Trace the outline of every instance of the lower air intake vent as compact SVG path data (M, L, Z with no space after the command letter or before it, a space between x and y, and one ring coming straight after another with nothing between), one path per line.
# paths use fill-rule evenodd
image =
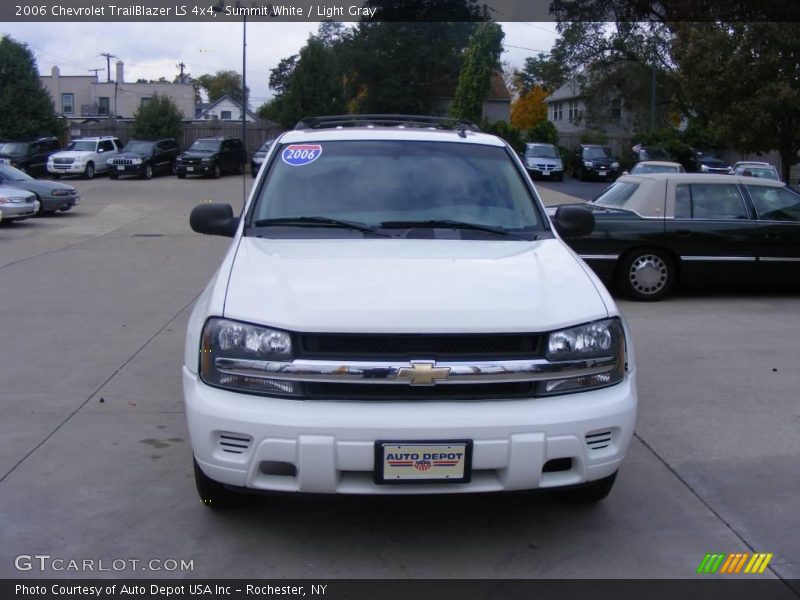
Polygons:
M252 441L252 438L240 434L226 433L219 433L219 445L221 450L227 453L236 454L242 454L248 450Z
M603 431L591 432L586 435L586 443L591 450L600 450L608 447L612 439L612 434L611 430L607 430Z

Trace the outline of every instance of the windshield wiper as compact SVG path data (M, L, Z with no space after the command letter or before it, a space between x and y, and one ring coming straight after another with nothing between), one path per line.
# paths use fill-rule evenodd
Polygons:
M320 226L345 228L384 237L393 237L389 235L378 231L374 228L361 223L318 216L305 216L301 217L287 217L263 219L255 221L252 225L256 227L283 226L296 226L309 227Z
M518 240L527 241L531 239L522 237L503 228L454 220L425 220L423 221L387 221L380 224L381 228L442 228L465 229L475 230L487 232ZM537 236L532 239L536 239Z

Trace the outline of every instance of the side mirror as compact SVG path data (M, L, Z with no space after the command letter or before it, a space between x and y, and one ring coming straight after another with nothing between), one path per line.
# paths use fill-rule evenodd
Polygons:
M630 173L626 170L623 170L622 173L622 175L627 175Z
M99 153L103 153L106 151L102 148L99 148L97 151L98 155Z
M588 235L593 231L595 223L593 213L587 208L580 206L562 206L557 209L553 219L553 224L559 234L563 237L580 237Z
M230 238L234 236L239 224L239 218L234 216L232 207L228 204L203 204L195 207L190 214L190 225L193 231L204 234L225 236Z

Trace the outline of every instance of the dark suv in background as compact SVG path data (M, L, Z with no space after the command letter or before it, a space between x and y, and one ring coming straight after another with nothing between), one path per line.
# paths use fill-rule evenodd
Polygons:
M607 146L583 144L574 149L571 156L572 175L582 181L590 179L604 179L613 180L620 176L620 164L618 158L613 156L611 149Z
M155 173L172 173L179 153L179 146L174 138L161 138L148 140L132 140L128 142L119 154L111 158L107 162L109 177L115 179L122 175L134 175L149 180Z
M50 155L61 150L61 145L57 137L44 137L33 140L19 141L6 141L0 142L0 163L7 164L31 175L41 175L46 174L47 162Z
M185 178L187 174L209 175L216 178L227 172L241 174L246 160L246 155L242 141L238 138L230 137L218 137L216 138L202 138L195 141L190 148L178 156L175 168L175 172L179 178Z

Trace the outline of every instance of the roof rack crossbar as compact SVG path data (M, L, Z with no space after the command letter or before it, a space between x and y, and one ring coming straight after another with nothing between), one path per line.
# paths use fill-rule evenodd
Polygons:
M332 128L336 127L369 125L380 126L394 126L437 127L456 130L462 138L466 131L480 132L480 128L474 123L467 120L450 117L445 117L393 114L356 114L352 115L339 115L315 117L307 117L299 121L294 130Z

